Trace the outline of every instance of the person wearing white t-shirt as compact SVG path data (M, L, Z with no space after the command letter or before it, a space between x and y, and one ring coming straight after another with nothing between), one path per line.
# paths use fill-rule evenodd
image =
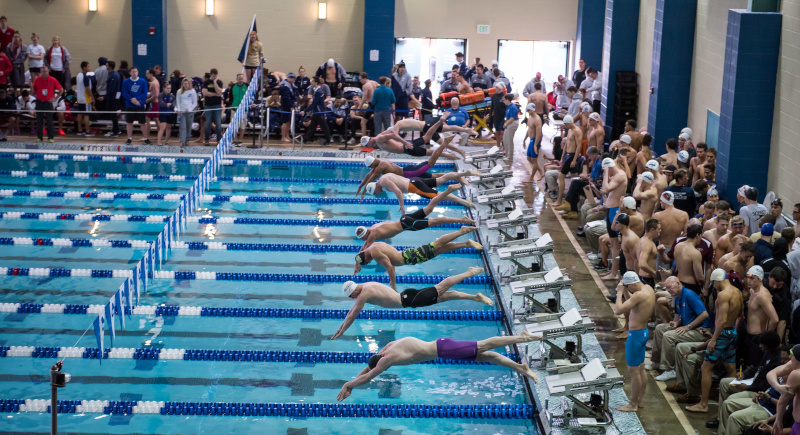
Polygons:
M77 130L77 135L82 136L91 137L95 135L90 130L90 123L89 114L92 110L92 79L88 75L90 63L84 60L81 64L81 72L77 75L76 80L77 114L76 118Z
M40 74L41 68L44 64L44 59L46 52L45 47L39 44L39 38L36 33L32 33L31 40L32 44L28 46L26 51L31 79L31 84Z
M30 118L35 118L35 97L31 95L28 89L23 89L20 96L17 99L17 110L22 111L21 115Z
M739 215L744 219L746 236L747 234L748 238L751 234L760 232L760 227L759 223L762 217L763 217L769 213L765 206L757 202L758 198L758 189L754 187L749 187L745 190L744 195L745 205L740 208Z
M50 68L50 73L65 89L69 89L67 81L70 79L69 74L69 65L71 61L71 56L67 48L61 45L60 39L57 35L52 38L52 45L47 51L45 55L45 62Z

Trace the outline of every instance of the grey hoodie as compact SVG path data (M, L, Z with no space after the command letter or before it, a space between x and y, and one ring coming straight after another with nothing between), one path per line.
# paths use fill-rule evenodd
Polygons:
M573 118L577 116L580 112L580 106L583 101L583 97L581 92L576 92L573 96L570 104L568 108L568 114L572 116Z

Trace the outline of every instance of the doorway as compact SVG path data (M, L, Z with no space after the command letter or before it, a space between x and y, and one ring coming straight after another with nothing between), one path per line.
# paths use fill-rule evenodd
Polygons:
M569 61L570 41L534 41L504 40L500 39L498 43L498 63L500 68L511 82L513 92L521 94L525 85L540 71L548 92L552 90L552 84L557 81L558 75L563 75L569 79Z
M455 53L463 52L466 59L466 39L440 38L395 38L395 64L404 62L407 70L412 77L418 76L422 87L429 78L432 82L431 89L433 95L437 95L445 72L449 72L456 61Z

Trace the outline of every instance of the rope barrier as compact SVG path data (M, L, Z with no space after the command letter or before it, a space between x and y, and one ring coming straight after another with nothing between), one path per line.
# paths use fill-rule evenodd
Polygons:
M159 316L194 316L230 318L236 317L315 319L344 319L350 310L258 308L219 307L173 306L140 306L131 308L125 307L125 314L130 315ZM362 319L386 320L443 321L494 321L502 319L502 313L497 310L417 310L387 309L385 310L362 310L357 318ZM63 304L12 303L0 303L0 312L10 312L30 314L93 314L103 309L104 305Z
M198 176L172 175L157 174L105 173L62 172L46 171L18 171L0 170L0 176L12 177L16 178L41 176L47 178L64 178L87 179L97 178L119 180L125 179L145 181L165 181L180 182L190 180L196 180Z
M219 402L110 401L106 400L59 400L57 406L57 412L66 414L87 413L114 415L147 414L176 415L249 416L312 417L387 418L486 419L532 419L536 413L534 405L520 404L465 405L367 404L253 403ZM50 413L50 401L45 399L0 399L0 412L27 412Z

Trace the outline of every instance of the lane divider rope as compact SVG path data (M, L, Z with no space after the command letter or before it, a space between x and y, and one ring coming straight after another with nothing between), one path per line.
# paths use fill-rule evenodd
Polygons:
M188 216L187 223L213 224L260 225L278 225L336 227L343 227L370 226L382 222L377 220L295 219L251 218ZM119 221L153 223L168 222L169 216L153 215L97 214L40 213L14 212L0 212L0 219L64 220L85 221ZM439 225L435 228L443 229L452 228L460 228L465 224L454 223Z
M339 283L349 280L359 283L370 282L389 283L389 278L387 274L377 275L363 275L305 274L245 273L201 271L157 271L148 274L151 278L162 279L187 280L248 281L277 282L292 282L315 283L334 282ZM0 275L15 276L81 277L106 278L124 278L131 277L133 272L129 270L68 269L60 268L30 268L0 267ZM442 275L397 275L396 282L400 284L436 284L449 277ZM488 285L491 281L488 275L479 275L467 278L461 282L466 285Z
M168 306L137 306L132 309L125 307L126 314L131 315L162 316L244 317L312 319L344 319L350 310L308 309L254 308L222 307ZM362 310L357 318L362 319L385 320L425 320L448 321L494 321L502 319L502 313L497 310L415 310L388 309L384 310ZM0 303L0 312L9 312L29 314L94 314L99 313L104 309L104 305L58 304L19 303Z
M194 241L196 242L176 241L172 243L171 249L208 250L251 251L260 251L309 252L316 253L333 252L358 253L362 245L293 244L234 243L212 242ZM142 240L117 240L95 239L61 238L36 238L24 237L4 238L0 237L0 245L68 246L77 247L147 248L154 242ZM480 252L474 248L462 248L440 255L475 254ZM411 248L411 246L396 246L395 248L401 251Z
M115 415L148 414L175 415L253 416L310 417L411 418L464 419L533 419L535 412L534 406L525 404L448 405L386 404L258 403L212 402L119 401L98 400L58 400L57 412L67 414L85 413ZM11 413L26 412L50 413L50 399L0 399L0 412Z

